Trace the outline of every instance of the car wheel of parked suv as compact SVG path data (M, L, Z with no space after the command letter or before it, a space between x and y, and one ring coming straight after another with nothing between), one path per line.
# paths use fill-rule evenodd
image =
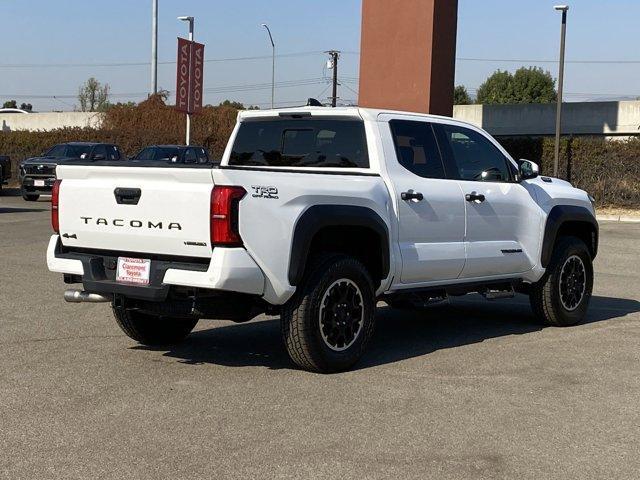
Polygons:
M353 366L361 357L373 333L375 304L375 293L371 276L363 264L354 258L339 254L325 254L313 261L298 292L284 307L282 313L282 335L290 358L300 367L307 370L326 373L346 370Z
M149 345L158 345L175 344L181 342L193 329L199 320L196 319L164 317L146 314L135 310L129 310L124 308L114 307L113 312L115 318L118 325L126 335L142 344Z
M25 201L36 201L38 200L40 195L36 194L31 194L23 193L22 196Z
M547 325L558 326L566 326L573 325L583 320L585 316L591 296L593 284L593 269L591 256L584 242L575 237L567 236L559 239L545 274L539 281L532 286L530 293L530 300L533 311L537 318Z

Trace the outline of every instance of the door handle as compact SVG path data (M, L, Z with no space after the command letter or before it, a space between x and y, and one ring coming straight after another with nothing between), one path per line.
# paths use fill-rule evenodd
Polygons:
M137 205L141 196L141 189L137 188L119 188L114 189L114 195L118 204Z
M409 190L409 191L401 193L401 199L405 201L412 201L410 200L422 201L424 197L422 193L413 191L414 190Z
M465 197L466 201L471 202L476 201L480 202L484 202L485 201L485 197L483 194L479 194L475 192L471 192L471 193L465 195Z

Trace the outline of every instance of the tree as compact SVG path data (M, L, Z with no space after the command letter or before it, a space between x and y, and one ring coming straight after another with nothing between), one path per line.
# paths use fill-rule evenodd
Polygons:
M252 106L246 107L243 103L236 101L232 101L227 99L222 102L220 102L218 106L221 107L230 107L239 110L259 110L259 106Z
M30 112L31 112L33 107L32 106L30 103L23 103L20 105L20 109Z
M473 103L469 95L465 86L463 85L457 85L454 90L454 105L468 105Z
M536 67L522 67L513 74L507 71L497 71L488 78L479 88L477 94L477 103L486 104L506 104L551 103L556 101L557 95L555 88L555 82L550 73Z
M108 84L103 85L93 77L90 77L79 89L78 98L81 111L85 112L104 111L108 106L108 97L110 88Z
M5 101L2 108L17 108L17 104L16 100L12 100L8 101Z

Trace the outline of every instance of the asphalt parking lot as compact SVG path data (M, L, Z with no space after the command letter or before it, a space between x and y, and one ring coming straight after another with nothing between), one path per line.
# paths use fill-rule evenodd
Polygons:
M354 372L325 376L294 370L280 344L278 320L270 316L239 326L229 322L202 321L186 343L167 351L139 347L118 329L107 305L66 305L62 277L46 270L45 249L50 234L48 202L27 203L17 196L4 196L0 198L0 477L10 479L79 478L345 478L395 478L624 479L639 478L640 459L640 224L602 223L594 296L586 324L570 328L541 328L533 322L526 297L490 302L473 296L411 314L380 307L377 331L365 359Z

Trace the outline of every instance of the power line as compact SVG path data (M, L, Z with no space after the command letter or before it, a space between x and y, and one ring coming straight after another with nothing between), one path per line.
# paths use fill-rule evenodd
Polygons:
M271 88L271 83L269 83L221 86L204 88L204 93L231 93L253 91ZM44 95L40 94L0 94L0 97L16 99L23 99L27 98L40 99L48 99L53 98L58 99L68 99L77 98L77 94L48 94ZM325 80L320 77L276 82L276 87L281 88L286 88L302 86L324 84ZM149 92L129 92L127 93L109 93L110 98L131 98L143 96L147 96ZM166 90L171 94L176 92L172 90Z
M123 62L101 63L57 63L35 64L0 64L0 68L57 68L80 67L119 67L148 66L152 64L149 60L145 62ZM272 59L271 55L266 56L255 56L233 57L205 59L203 63L229 62L236 61L247 61L267 59ZM303 52L294 52L275 55L279 58L287 58L322 54L325 52L319 51L307 51ZM175 65L177 61L159 61L157 65Z

